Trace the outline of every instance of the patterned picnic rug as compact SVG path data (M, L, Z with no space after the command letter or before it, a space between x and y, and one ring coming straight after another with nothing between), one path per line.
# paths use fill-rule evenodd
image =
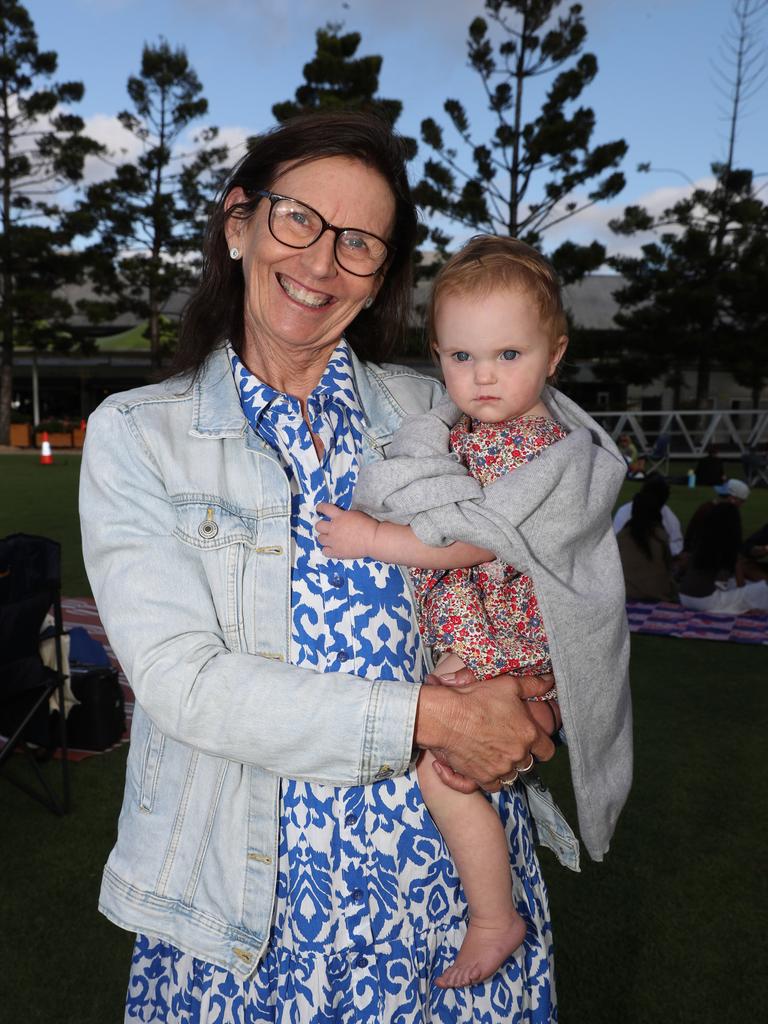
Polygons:
M679 638L715 640L751 644L768 644L768 613L756 613L737 615L715 614L693 611L672 603L627 602L627 611L630 631L635 633L670 636Z
M687 639L702 639L768 645L768 613L745 615L718 615L689 611L678 604L662 603L628 602L627 609L630 631L634 633L669 636ZM126 727L123 742L128 741L134 704L134 695L113 653L98 615L93 598L63 598L62 603L64 627L83 626L93 638L104 644L111 663L118 671L118 678L125 697ZM73 751L69 754L73 761L94 755L93 751Z

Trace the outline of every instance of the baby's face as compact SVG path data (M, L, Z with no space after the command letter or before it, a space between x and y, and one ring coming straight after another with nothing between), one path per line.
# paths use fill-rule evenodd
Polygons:
M542 323L536 303L524 290L500 288L486 295L448 294L441 298L436 309L435 325L438 341L437 350L447 390L455 403L463 412L480 421L494 423L520 416L547 414L539 398L547 379L555 370L568 341L564 336L554 344L549 326Z

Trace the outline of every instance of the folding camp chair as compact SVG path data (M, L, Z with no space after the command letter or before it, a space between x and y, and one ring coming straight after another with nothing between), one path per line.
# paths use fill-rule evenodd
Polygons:
M69 786L64 699L65 676L62 670L61 638L63 633L60 593L60 544L47 538L19 533L0 540L0 733L8 737L0 752L0 763L8 780L57 814L69 811ZM57 746L61 747L61 795L57 796L40 769L39 756L48 756ZM44 635L54 637L56 669L45 666L40 654L41 629L49 609L53 609L54 627ZM37 788L20 779L16 766L8 772L8 763L14 750L22 749L38 781ZM58 714L51 715L49 703L55 693L58 697Z
M646 475L659 470L659 467L663 467L663 475L667 476L669 472L670 446L671 438L669 433L664 432L659 434L652 449L645 453L646 462L645 473Z

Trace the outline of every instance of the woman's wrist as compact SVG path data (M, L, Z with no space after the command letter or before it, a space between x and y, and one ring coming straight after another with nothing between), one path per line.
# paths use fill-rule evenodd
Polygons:
M414 729L414 746L427 749L442 749L446 744L449 736L456 731L450 726L459 717L461 710L458 702L461 698L449 688L436 685L423 684L420 689Z

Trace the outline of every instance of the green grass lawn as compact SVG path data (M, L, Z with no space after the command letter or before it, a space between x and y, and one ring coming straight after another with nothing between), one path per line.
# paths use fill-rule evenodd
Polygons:
M0 537L15 532L41 533L62 543L63 594L74 597L91 595L82 560L77 509L77 492L81 456L56 453L53 466L40 466L37 455L0 455L0 477L2 500L0 504ZM691 488L674 485L669 503L684 525L698 505L713 498L713 489L708 487ZM768 520L768 488L754 489L750 498L741 509L745 537ZM641 484L637 482L626 482L623 486L617 504L631 500Z
M632 666L636 744L636 782L604 863L585 862L580 875L563 870L546 850L540 854L552 904L561 1021L568 1024L741 1024L759 1019L763 996L752 984L765 959L765 850L768 843L764 725L768 708L765 649L711 642L635 636ZM114 838L126 756L121 750L72 766L74 803L72 815L58 820L0 778L0 815L4 823L0 901L3 923L0 932L0 1020L32 1024L120 1024L132 938L106 921L96 910L101 867ZM567 756L563 750L544 772L572 821Z
M605 862L599 865L585 860L581 874L570 874L545 850L541 860L552 903L561 1020L566 1024L737 1024L758 1019L764 995L752 983L765 961L766 849L768 842L764 725L768 708L766 648L638 636L631 643L636 746L636 781ZM59 820L0 778L0 818L2 822L0 962L0 1021L36 1024L120 1024L132 939L97 914L96 905L101 869L114 837L122 791L125 750L72 765L73 812ZM0 536L17 531L40 532L63 542L65 594L76 596L89 593L81 561L76 513L78 457L57 455L53 467L39 467L35 456L0 456ZM570 819L574 821L565 750L543 770ZM711 489L675 487L670 503L685 523L696 506L711 496ZM768 519L768 490L758 490L741 510L746 532ZM629 500L638 486L626 483L619 501Z
M91 595L82 559L78 513L78 487L81 458L79 454L63 455L57 452L52 465L41 466L36 455L0 455L0 537L17 532L40 534L59 541L62 547L63 594L74 597Z

